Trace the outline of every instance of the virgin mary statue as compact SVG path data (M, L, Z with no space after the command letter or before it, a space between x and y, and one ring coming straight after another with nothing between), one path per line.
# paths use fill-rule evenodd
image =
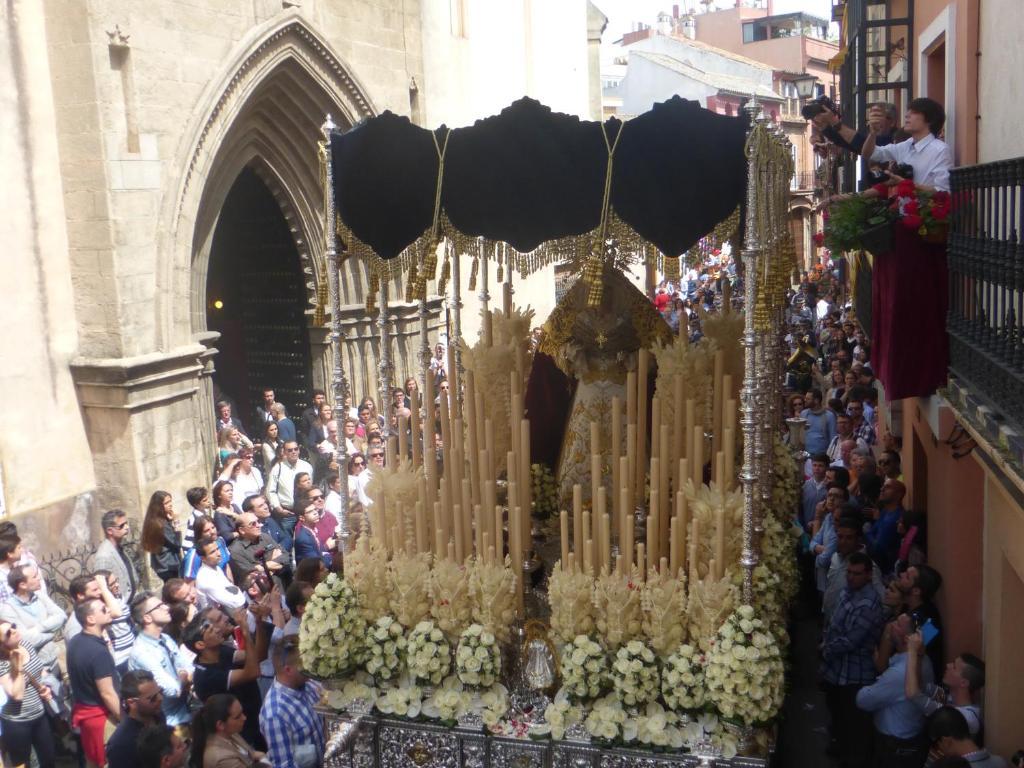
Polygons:
M545 325L528 384L526 402L531 425L531 443L534 460L544 462L555 468L560 504L563 508L571 505L573 485L582 485L585 502L591 502L590 422L598 424L603 455L608 459L611 434L611 407L614 396L625 402L627 372L636 370L638 353L641 348L651 348L657 340L669 342L673 333L649 300L618 269L606 267L603 274L604 284L601 303L596 307L587 306L588 283L579 279L554 309ZM610 467L603 466L602 473L610 473Z

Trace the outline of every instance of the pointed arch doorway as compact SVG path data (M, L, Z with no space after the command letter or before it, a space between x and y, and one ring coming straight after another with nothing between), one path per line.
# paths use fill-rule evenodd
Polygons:
M226 197L213 234L206 287L207 327L221 335L217 343L219 358L213 378L216 395L235 403L237 415L247 427L254 424L255 407L262 402L262 389L273 387L276 399L284 404L291 415L297 416L307 404L312 378L305 283L300 257L287 221L274 197L257 173L247 166L237 176Z

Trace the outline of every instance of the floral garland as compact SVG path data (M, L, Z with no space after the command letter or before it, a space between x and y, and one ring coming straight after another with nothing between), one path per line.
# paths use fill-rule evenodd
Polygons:
M579 635L563 647L560 656L560 663L563 686L562 690L574 701L578 701L597 698L608 685L609 675L607 656L600 644L585 635Z
M357 597L349 583L336 574L331 574L315 588L306 607L300 627L299 648L304 667L311 675L321 678L335 678L345 676L354 668L362 651L362 645L366 632L366 624L357 606Z
M501 671L501 654L494 635L479 624L472 624L461 633L455 656L455 665L457 677L463 684L476 688L489 688L495 684Z
M704 706L705 700L704 668L707 662L706 656L697 648L684 642L664 662L661 674L662 698L669 709L677 713L700 710Z
M364 670L376 680L385 681L394 679L403 669L405 660L406 642L404 629L396 619L390 616L381 616L369 628L364 655Z
M772 511L775 517L784 524L792 520L800 500L802 483L801 476L801 470L793 454L782 440L780 435L776 434L774 438L774 459L773 464L775 477L772 486Z
M507 689L500 683L496 683L480 694L479 700L480 712L484 725L490 728L496 727L509 711L509 697Z
M448 676L434 694L423 702L422 713L426 717L444 722L454 722L472 709L473 700L471 695L454 676Z
M430 621L422 621L409 633L407 641L407 666L410 676L415 680L434 685L440 684L450 670L452 657L451 648L443 632Z
M346 709L356 701L366 701L370 707L374 706L377 698L377 692L372 684L372 680L357 674L356 677L346 682L341 690L333 689L327 691L327 704L333 708L340 710Z
M618 700L627 707L634 707L645 704L657 698L660 692L660 677L656 658L652 650L643 643L635 640L629 642L617 651L610 673L613 689Z
M741 605L729 617L718 632L709 654L706 670L706 698L724 718L742 725L752 726L771 721L778 713L783 701L784 669L777 641L761 620L755 617L753 606Z

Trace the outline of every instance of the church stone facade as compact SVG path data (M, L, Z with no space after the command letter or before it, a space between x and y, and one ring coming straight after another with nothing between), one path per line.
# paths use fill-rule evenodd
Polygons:
M591 118L595 55L604 19L587 0L495 4L485 0L44 0L13 0L4 6L0 44L12 54L0 63L0 94L5 114L17 116L0 127L0 166L10 170L5 188L3 275L8 287L0 345L0 396L13 407L0 441L4 506L38 556L97 537L101 511L117 505L138 521L153 490L168 490L182 511L186 487L209 484L214 448L213 401L223 393L247 424L257 388L269 383L291 411L304 405L310 387L328 385L331 367L322 182L316 145L327 113L343 129L388 109L429 127L466 124L527 93L559 110ZM367 266L348 259L341 274L345 367L355 397L377 394L378 330L364 308ZM416 307L395 302L392 307L396 378L415 370L419 344ZM443 329L446 300L435 296L430 303L432 339ZM529 300L530 284L522 283L516 302ZM464 314L476 315L470 296Z

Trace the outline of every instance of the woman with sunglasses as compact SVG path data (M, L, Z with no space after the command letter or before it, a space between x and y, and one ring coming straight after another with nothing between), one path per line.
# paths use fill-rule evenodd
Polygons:
M52 697L50 689L39 682L44 672L42 664L32 649L21 641L21 634L16 624L0 620L0 682L7 699L0 711L4 744L13 766L27 765L34 747L40 768L52 768L55 764L54 741L46 709Z
M193 718L193 740L190 764L192 768L254 768L266 755L254 749L241 734L247 718L237 697L229 693L212 694Z

